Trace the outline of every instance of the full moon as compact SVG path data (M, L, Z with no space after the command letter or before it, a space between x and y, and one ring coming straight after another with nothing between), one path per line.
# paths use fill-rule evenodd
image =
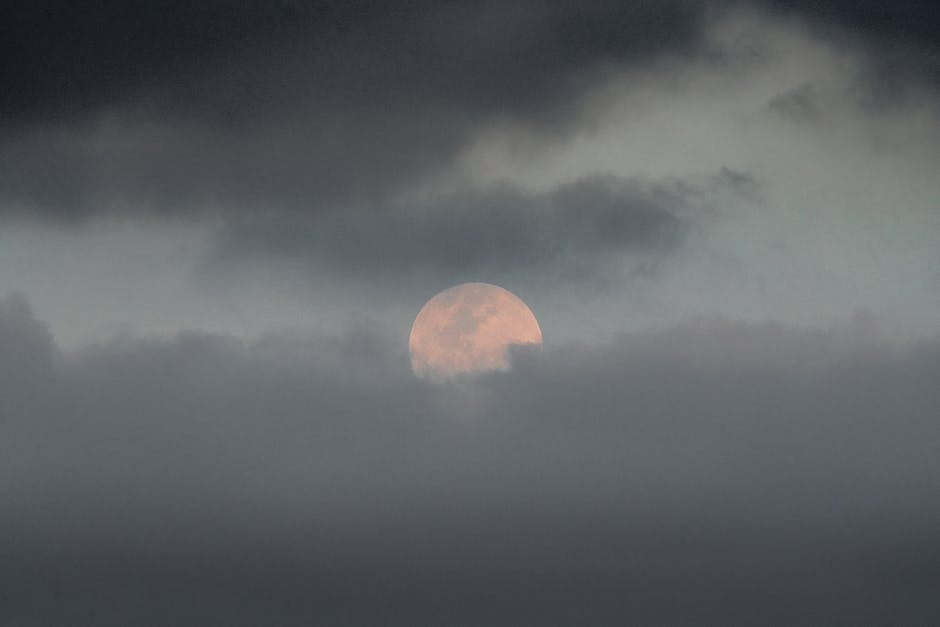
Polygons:
M538 322L529 307L517 296L501 287L484 283L465 283L442 291L429 300L420 310L412 326L409 341L412 369L418 377L444 379L465 373L508 369L509 365L507 350L511 344L542 344L542 335Z

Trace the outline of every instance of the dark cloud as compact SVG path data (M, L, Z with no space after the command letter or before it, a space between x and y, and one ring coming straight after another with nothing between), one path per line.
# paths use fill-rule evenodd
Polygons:
M508 119L553 137L583 125L581 98L613 73L652 67L661 58L708 56L708 16L745 3L668 1L652 3L608 2L437 3L321 2L163 3L158 7L140 7L108 0L77 8L65 2L11 3L0 18L0 211L74 221L100 212L141 213L316 211L335 205L370 203L441 172L481 124ZM773 14L798 15L825 26L825 36L846 32L873 43L879 67L868 83L876 100L899 91L915 77L937 71L936 10L923 4L820 3L770 3Z
M415 1L392 7L382 2L247 2L236 5L216 0L198 4L167 2L158 7L131 7L108 0L78 9L65 2L14 3L5 10L3 81L11 88L3 92L3 118L68 115L72 110L119 104L141 93L169 110L211 111L216 123L239 113L247 116L282 96L307 90L319 100L350 107L385 108L404 101L425 109L422 99L462 101L460 108L479 106L511 112L524 103L541 107L540 98L564 88L571 71L590 70L597 62L645 59L658 51L689 47L698 40L704 6L677 0L642 6L598 0L587 2L541 2L464 4ZM282 80L301 78L292 69L300 69L310 82L294 86L281 84ZM302 68L293 68L294 61L304 61Z
M646 623L931 624L940 612L935 593L940 555L936 415L940 350L932 341L903 346L878 341L864 318L822 331L704 320L659 333L629 335L601 346L567 346L517 354L513 372L440 387L413 379L403 347L374 331L356 331L335 340L272 336L250 345L224 336L188 333L169 340L127 338L61 356L26 306L15 299L2 304L0 360L6 373L18 363L41 363L29 380L0 380L0 394L29 393L0 423L4 515L0 521L0 617L4 624L186 625L191 624L496 624Z
M663 54L689 53L700 47L705 6L681 0L651 4L595 2L459 4L414 2L392 7L384 3L312 2L163 4L148 8L104 1L79 10L64 3L18 3L3 22L2 133L0 137L0 187L5 205L59 218L79 217L101 210L189 211L207 206L256 211L285 208L315 211L331 201L370 198L430 173L447 163L476 124L511 117L558 133L576 118L578 97L611 67L630 67Z
M830 0L823 2L808 0L770 0L767 4L784 13L804 15L818 23L876 39L886 44L913 44L939 50L940 44L940 10L935 3L921 0L911 0L889 3L878 2L871 0Z
M776 15L803 17L838 47L860 47L866 51L870 66L859 85L863 99L869 105L881 106L904 101L914 95L921 98L924 81L935 89L940 85L940 10L936 3L922 0L912 0L888 3L869 0L831 0L824 2L809 0L770 0L763 5L772 8Z
M483 277L498 279L524 272L558 280L586 280L623 267L613 260L631 253L639 258L634 270L651 269L661 256L681 242L680 216L701 201L706 190L680 182L653 183L599 175L559 187L548 193L526 193L506 184L486 191L473 191L356 214L348 212L322 215L312 220L285 220L283 216L264 216L232 222L220 238L214 264L229 271L261 259L275 259L341 275L364 277L398 277L420 275L454 281ZM726 186L739 184L717 177L716 184Z
M224 126L251 119L272 107L279 108L301 93L343 107L380 109L407 102L422 110L446 100L459 108L511 113L553 105L544 102L576 86L578 75L606 62L643 62L659 52L692 49L700 44L707 9L729 6L726 2L617 3L608 0L504 3L437 3L418 0L390 7L386 2L282 1L232 3L212 0L198 4L170 0L157 6L130 6L114 0L103 0L79 7L60 1L7 3L3 10L0 112L5 126L30 121L42 124L85 115L142 98L165 113L206 114L214 124ZM940 13L933 3L917 0L889 3L866 1L770 2L755 4L881 40L937 47Z

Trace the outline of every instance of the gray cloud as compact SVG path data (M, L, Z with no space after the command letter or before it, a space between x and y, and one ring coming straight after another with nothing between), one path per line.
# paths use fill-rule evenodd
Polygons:
M0 106L5 122L0 133L0 188L4 205L42 215L71 219L102 211L193 212L208 205L228 210L316 210L330 202L368 199L421 178L447 164L475 126L492 119L516 118L557 133L575 120L580 96L612 67L631 67L662 54L688 54L700 48L705 9L701 5L680 0L641 6L608 2L465 5L419 2L393 10L381 3L249 3L237 8L211 1L197 10L177 1L154 11L106 4L79 13L66 6L17 7L6 24L6 81Z
M856 86L860 98L868 107L883 108L912 101L922 102L926 86L931 93L930 98L936 108L936 94L940 81L940 10L934 4L915 0L893 3L860 2L849 0L835 0L823 3L806 0L768 0L759 4L771 9L773 15L801 19L811 26L816 33L839 49L855 49L864 52L868 66Z
M386 109L393 103L418 104L418 109L448 101L460 109L514 112L566 106L553 97L579 87L577 77L605 63L646 61L661 51L692 51L700 45L707 11L734 5L768 7L782 14L803 16L816 24L871 38L886 47L909 43L936 50L939 14L936 7L915 1L880 4L852 2L690 2L674 0L647 5L604 0L476 4L417 2L393 9L380 2L247 2L236 6L216 0L201 3L199 7L180 1L163 2L160 7L131 7L109 0L78 10L68 2L12 3L2 25L4 90L0 102L4 125L71 120L141 99L160 113L203 116L212 126L234 127L312 96L318 102L355 108Z
M798 122L813 123L819 121L820 115L817 92L815 86L810 83L806 83L788 90L772 98L768 104L770 111L786 119Z
M934 5L917 1L897 2L892 4L838 0L822 3L805 0L787 1L771 0L765 4L784 14L804 16L820 27L864 38L884 49L914 46L937 52L940 47L940 38L936 35L940 29L940 10ZM927 64L917 68L907 68L925 71L929 74L937 71L937 57L920 57ZM894 56L890 61L898 61L899 57Z
M15 299L2 304L0 360L6 373L18 363L44 363L14 385L24 401L0 421L4 511L0 535L3 623L14 625L73 623L158 625L347 622L359 624L520 624L655 622L659 624L748 623L776 620L791 624L928 623L937 616L938 542L936 380L940 372L940 350L934 341L901 346L879 340L864 318L823 331L712 320L692 322L664 332L628 335L602 346L574 345L516 354L513 372L450 386L427 385L412 378L402 346L376 331L355 331L336 339L271 336L250 345L224 336L188 333L171 340L126 339L61 354L21 300ZM15 390L3 379L3 398Z
M710 17L749 3L667 1L647 4L598 2L448 4L417 2L393 10L381 3L292 2L202 3L197 10L182 2L163 3L158 10L106 1L77 11L67 3L15 3L4 18L0 142L0 212L70 221L101 213L299 212L308 214L330 206L373 202L441 173L482 125L508 119L550 137L563 136L592 122L584 117L583 98L615 74L653 67L663 59L707 58L719 67L730 60L709 47ZM832 27L820 31L828 40L845 31L870 44L876 68L867 82L875 100L936 73L936 11L906 2L876 9L856 3L788 3L760 2L754 6Z
M168 2L158 9L105 2L78 12L67 3L53 2L40 7L24 3L11 7L5 25L4 45L18 56L2 67L11 89L4 93L2 104L6 120L59 118L123 103L143 93L153 105L171 113L206 114L213 123L226 125L290 103L283 98L305 93L320 101L378 110L392 103L447 100L462 103L460 108L495 107L510 111L521 105L543 107L538 100L565 87L571 71L589 70L598 62L643 59L659 51L687 48L698 41L705 6L680 0L639 7L601 0L589 2L522 2L510 7L495 2L468 6L419 1L393 9L380 2L248 2L236 7L212 0L195 8L184 2ZM312 81L295 85L280 81L297 77L290 70L301 69Z
M302 221L273 216L233 221L220 237L213 264L230 271L261 258L303 263L311 269L358 277L429 275L437 279L457 281L477 277L504 278L520 273L560 280L589 280L606 273L621 271L617 258L631 252L639 256L639 268L654 266L658 258L679 244L681 237L680 215L700 202L705 190L679 182L654 183L608 176L596 176L561 186L548 193L526 193L507 184L484 191L471 191L357 214L339 213ZM718 184L732 187L742 183L717 177Z
M290 229L314 214L397 209L388 199L449 171L455 159L488 124L509 121L545 138L564 138L596 122L584 99L615 76L628 83L633 72L660 66L667 79L676 69L662 60L702 60L716 68L737 67L729 55L749 55L748 46L716 52L709 31L723 11L749 3L661 2L643 5L601 2L466 5L417 2L393 11L379 3L248 3L237 8L212 1L197 9L175 1L159 9L119 7L110 1L79 12L60 3L14 6L4 24L4 91L0 99L0 215L77 222L94 215L235 215L237 229L246 219L284 223L269 229ZM759 3L771 23L778 15L797 15L833 28L818 29L824 39L857 52L856 38L870 43L868 60L931 58L933 10L895 8L875 10L850 3L790 7ZM928 65L897 62L912 72L873 70L867 81L877 93L896 93L895 83L916 84L930 72ZM789 117L819 115L807 91L780 95L770 108ZM835 31L858 34L849 43L834 36Z

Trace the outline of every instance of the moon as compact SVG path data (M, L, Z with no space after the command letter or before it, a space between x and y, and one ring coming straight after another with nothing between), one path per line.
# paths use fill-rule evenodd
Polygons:
M412 369L417 376L428 379L449 379L461 374L497 370L509 369L508 349L510 345L521 344L542 345L541 329L533 313L521 299L502 287L485 283L465 283L447 289L432 297L421 309L414 320L409 339Z

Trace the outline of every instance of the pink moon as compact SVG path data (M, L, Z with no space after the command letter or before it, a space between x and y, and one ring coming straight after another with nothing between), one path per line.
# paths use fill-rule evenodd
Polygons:
M542 345L542 333L534 314L519 297L499 286L483 283L465 283L442 291L429 300L418 313L411 330L409 341L412 368L417 377L433 379L449 379L459 374L509 369L508 347L515 344Z

